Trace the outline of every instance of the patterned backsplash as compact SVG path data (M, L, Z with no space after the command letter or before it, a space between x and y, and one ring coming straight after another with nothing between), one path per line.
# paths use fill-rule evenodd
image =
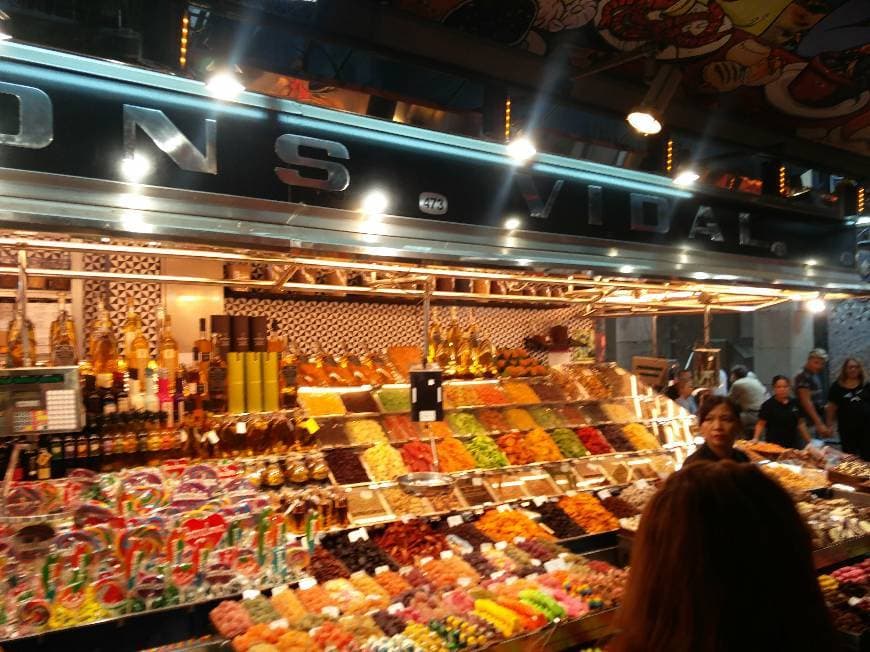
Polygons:
M870 371L870 300L855 299L836 302L830 309L828 317L828 333L830 361L829 371L833 380L838 374L846 357L855 357L862 361L866 371Z

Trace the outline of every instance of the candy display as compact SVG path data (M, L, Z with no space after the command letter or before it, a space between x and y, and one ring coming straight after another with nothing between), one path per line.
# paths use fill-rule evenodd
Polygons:
M836 543L843 540L861 536L870 533L870 509L866 508L860 509L845 499L823 499L810 497L796 503L798 510L809 526L813 534L813 546L819 548Z
M512 428L523 431L531 430L537 427L537 424L527 410L520 408L513 408L506 410L505 417L511 426Z
M384 413L392 413L409 412L411 408L410 401L410 388L382 388L376 392L375 396Z
M476 461L462 443L462 442L451 436L442 439L436 445L441 470L447 472L455 472L476 468Z
M540 523L553 531L554 535L558 538L562 539L573 538L581 536L587 533L581 526L564 512L559 506L552 502L545 502L534 509L540 516Z
M354 451L345 449L335 449L325 452L325 458L331 472L336 481L341 484L352 484L371 481L358 456Z
M510 402L509 398L498 384L492 383L476 384L476 391L481 405L488 406L497 406L506 404Z
M533 381L532 388L541 401L546 402L560 402L568 400L563 390L555 384L547 381Z
M435 532L423 521L405 523L392 523L376 539L377 544L392 558L401 564L408 564L417 559L429 556L433 558L448 547L444 536Z
M588 454L587 450L575 432L566 428L557 428L550 433L551 438L558 448L564 458L572 458L584 456Z
M322 542L335 558L342 562L351 573L362 571L372 573L380 567L397 570L399 566L383 550L370 539L355 540L352 545L346 533L336 533L325 536Z
M617 529L619 525L618 520L604 508L597 498L587 493L578 493L571 496L567 495L558 500L558 506L583 528L586 532L595 533Z
M546 372L546 368L539 364L538 361L531 357L527 351L521 348L507 349L502 348L497 350L496 364L498 369L504 377L518 377L544 375Z
M464 522L448 529L446 533L453 536L458 537L466 542L472 547L476 547L484 543L492 543L492 539L480 530L472 523Z
M520 381L505 381L502 386L506 395L511 403L521 404L526 405L539 403L540 399L533 389L528 383Z
M547 540L552 540L553 536L541 528L527 516L518 510L507 510L503 511L489 510L476 522L475 527L492 540L501 541L510 541L517 537L532 537Z
M495 441L507 457L510 464L515 465L522 465L537 461L534 452L526 443L526 439L524 433L514 432L502 435Z
M538 426L545 429L551 429L559 427L564 424L557 411L549 407L541 406L532 406L527 410Z
M635 506L619 496L600 497L602 504L608 511L619 519L630 518L638 515L639 511Z
M497 468L509 465L507 458L495 442L488 435L477 435L465 443L465 447L474 459L477 467L482 468Z
M461 503L457 495L455 490L448 493L441 493L428 496L427 499L436 513L437 512L442 512L451 511L462 508Z
M443 401L445 409L451 409L463 407L472 407L482 405L483 402L478 394L476 385L465 385L451 384L444 386L443 397Z
M477 419L490 433L502 433L510 431L512 427L501 411L494 409L485 409L477 412Z
M404 463L400 452L388 443L383 442L365 450L361 456L373 480L380 481L393 480L397 477L406 474L408 470Z
M595 455L612 453L614 450L601 431L593 427L586 427L576 430L576 433L590 454Z
M408 470L414 472L418 472L431 471L433 467L433 457L431 447L428 443L424 443L419 441L411 441L401 447L401 453L403 461Z
M378 412L377 406L369 391L361 391L357 392L343 392L340 397L348 413L374 413Z
M395 514L400 515L404 514L411 515L416 515L430 513L433 509L428 501L422 497L406 493L400 489L395 487L391 487L382 491L384 496Z
M391 597L395 597L404 594L412 588L400 573L391 571L375 572L375 580Z
M309 573L316 578L319 582L324 583L330 580L340 578L346 578L350 576L350 571L337 559L323 547L318 547L311 556L308 568Z
M372 444L380 442L387 442L387 437L378 421L371 419L355 419L346 421L345 429L348 439L352 444Z
M583 426L588 423L585 413L577 406L569 404L558 408L561 419L566 426L573 427Z
M558 447L547 433L547 432L539 428L537 428L525 434L525 444L533 453L535 461L542 462L562 460L562 454Z
M785 489L794 494L800 494L810 491L826 484L824 477L803 473L799 473L784 466L776 465L772 463L761 466L766 473L778 481Z
M617 423L627 423L635 420L637 416L633 410L620 403L607 402L600 405L608 421L611 421Z
M298 395L298 402L308 415L315 416L344 415L347 411L344 403L338 394L330 392L300 392Z
M633 448L637 450L650 450L659 448L661 445L654 435L644 426L638 423L630 423L622 427L623 432Z
M446 420L454 435L461 436L487 435L488 431L471 412L455 412L447 415Z
M416 425L419 430L420 436L424 438L432 438L441 439L452 436L452 431L446 423L442 421L435 422L419 423Z
M461 493L466 503L472 506L495 502L495 498L481 478L462 478L457 482L458 489Z
M614 450L618 452L630 452L635 450L628 439L623 432L623 430L620 426L613 424L601 424L601 433Z
M831 469L833 472L853 477L862 480L870 480L870 463L858 458L851 458L843 461Z
M417 439L419 435L418 431L410 419L408 415L401 414L399 415L385 415L383 419L383 427L386 431L391 442L406 441Z

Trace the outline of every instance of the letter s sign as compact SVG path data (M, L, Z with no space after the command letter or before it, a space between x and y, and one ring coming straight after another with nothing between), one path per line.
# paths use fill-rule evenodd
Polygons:
M275 173L283 183L292 186L300 186L337 192L343 191L349 186L350 178L348 168L337 162L301 156L299 147L306 147L325 151L329 157L348 160L350 158L348 150L343 144L337 142L292 134L283 134L276 140L275 149L277 156L286 163L306 168L322 170L326 172L326 179L302 176L299 170L289 168L275 167Z

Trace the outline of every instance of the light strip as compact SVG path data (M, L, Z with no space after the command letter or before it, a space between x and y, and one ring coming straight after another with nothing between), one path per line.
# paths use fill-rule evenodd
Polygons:
M162 98L168 102L184 103L212 111L243 112L262 119L271 111L279 111L279 120L291 123L291 115L310 122L296 124L316 124L320 130L337 133L368 133L372 140L371 132L396 138L398 143L425 151L455 155L507 165L512 164L505 145L421 128L248 92L243 92L230 104L215 101L201 82L132 66L18 43L7 43L0 52L0 59L29 64L31 77L68 81L73 84L130 95L137 94L151 99ZM578 179L683 198L692 197L690 192L672 189L670 179L647 173L623 169L552 154L539 154L537 169L542 173L568 176ZM184 101L173 93L182 93L192 97ZM56 70L34 70L34 64ZM88 74L92 79L81 79Z
M181 24L179 50L179 66L181 69L185 69L187 65L188 39L189 31L189 16L186 11L183 16Z

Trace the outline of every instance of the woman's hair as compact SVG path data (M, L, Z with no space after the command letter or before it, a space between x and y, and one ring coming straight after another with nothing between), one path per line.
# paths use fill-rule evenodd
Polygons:
M746 650L788 650L792 652L822 652L836 649L833 630L814 571L810 535L787 492L755 466L727 461L693 464L672 475L645 508L633 550L628 584L617 622L620 633L614 643L616 652L736 652Z
M849 362L857 364L859 371L859 381L860 385L864 385L866 377L861 361L856 358L847 358L843 363L838 378L838 382L843 383L846 379L846 369Z
M745 378L748 374L748 369L743 365L735 365L731 370L731 375L736 379L740 379Z
M709 394L703 397L700 404L698 412L698 423L700 424L704 422L714 408L720 405L726 405L733 413L736 420L739 420L741 411L739 406L732 400L724 396Z
M775 386L778 381L781 380L785 380L790 386L791 382L790 380L787 376L779 374L774 376L771 383L771 387Z

